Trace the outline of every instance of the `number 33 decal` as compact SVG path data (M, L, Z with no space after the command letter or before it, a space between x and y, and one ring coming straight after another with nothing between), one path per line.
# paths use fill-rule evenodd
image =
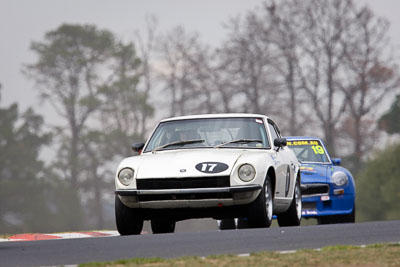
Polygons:
M224 163L218 162L200 162L202 163L198 163L195 167L198 171L205 173L217 173L222 172L228 169L228 165Z

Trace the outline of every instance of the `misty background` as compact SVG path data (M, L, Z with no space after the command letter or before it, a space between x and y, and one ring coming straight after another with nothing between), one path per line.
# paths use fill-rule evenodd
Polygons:
M400 115L399 50L399 1L308 0L256 1L223 0L217 1L122 1L0 0L0 59L0 233L65 231L95 229L114 229L114 171L121 158L134 154L130 149L131 143L145 141L157 121L166 117L202 113L247 112L266 114L278 123L284 135L311 135L323 138L331 156L342 157L343 165L352 171L357 183L357 221L400 219L400 163L399 134ZM216 229L216 223L209 220L187 222L182 230Z

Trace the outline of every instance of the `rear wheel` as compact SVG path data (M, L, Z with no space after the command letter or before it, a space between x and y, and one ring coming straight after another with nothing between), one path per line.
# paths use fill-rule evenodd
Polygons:
M232 230L236 228L235 224L235 220L233 218L231 219L224 219L220 220L218 226L219 230Z
M268 174L265 180L264 185L259 195L254 202L250 204L249 209L249 214L247 220L248 226L251 228L255 228L270 227L272 222L273 212L273 194L271 184Z
M173 233L175 230L176 223L174 220L162 219L152 219L151 222L151 227L153 234L169 233Z
M136 235L140 234L143 228L143 220L138 210L130 208L124 205L121 201L118 196L115 196L115 212L116 224L118 232L122 235Z
M302 205L301 193L300 184L299 180L297 180L295 186L292 202L289 208L285 213L281 214L278 215L278 222L279 226L299 226L301 221Z

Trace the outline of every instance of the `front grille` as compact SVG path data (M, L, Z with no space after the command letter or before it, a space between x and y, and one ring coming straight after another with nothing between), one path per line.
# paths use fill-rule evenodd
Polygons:
M325 184L303 184L301 187L302 195L305 196L326 195L329 193L329 185Z
M137 189L142 190L172 189L179 189L202 188L229 187L230 185L230 176L213 176L211 177L205 177L171 178L165 178L143 179L136 179L137 185Z

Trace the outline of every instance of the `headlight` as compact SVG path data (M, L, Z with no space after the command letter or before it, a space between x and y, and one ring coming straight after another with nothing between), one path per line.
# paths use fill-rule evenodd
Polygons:
M348 178L346 174L343 172L340 171L333 173L332 177L332 181L335 185L339 186L343 186L344 185L348 182Z
M124 185L128 186L132 181L134 176L134 171L132 169L128 168L124 168L119 172L118 177L119 181Z
M254 167L248 164L245 164L241 166L238 171L238 175L241 180L245 182L248 182L254 179L256 173Z

